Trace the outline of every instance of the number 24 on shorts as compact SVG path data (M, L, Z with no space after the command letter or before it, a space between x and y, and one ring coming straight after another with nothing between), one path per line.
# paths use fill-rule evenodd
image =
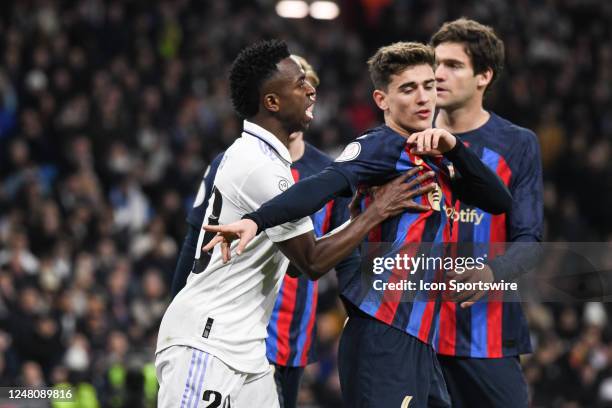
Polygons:
M208 402L212 402L205 408L231 408L230 396L228 395L224 400L220 392L212 390L205 390L203 394L202 400Z

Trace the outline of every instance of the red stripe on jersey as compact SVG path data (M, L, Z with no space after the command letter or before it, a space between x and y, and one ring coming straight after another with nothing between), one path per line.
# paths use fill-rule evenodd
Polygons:
M456 341L456 302L447 302L445 301L441 303L441 307L439 321L439 336L438 353L446 355L455 355Z
M508 185L511 177L511 170L507 163L506 162L503 157L500 156L498 164L496 171L497 174L502 180L506 186Z
M318 295L317 297L318 289L318 281L314 281L313 290L313 302L310 313L308 325L306 329L306 339L302 353L300 362L301 366L306 366L308 362L308 356L311 345L312 337L312 333L314 325L316 318L316 313L318 301Z
M429 294L429 299L421 317L421 325L419 329L418 337L420 340L429 344L429 336L433 319L434 310L436 303L436 299L438 298L440 291L438 290L431 290ZM441 268L435 271L434 280L436 282L443 282L445 278L445 273Z
M292 176L295 182L299 181L300 177L299 171L296 169L292 168L291 170Z
M282 298L281 304L279 309L277 325L277 351L276 362L281 365L286 365L288 361L290 353L290 346L289 342L290 334L290 329L295 307L298 283L298 278L293 278L287 275L285 275L283 283L282 290L279 294Z
M368 242L381 242L382 236L382 228L380 223L376 227L372 228L368 234ZM365 197L365 207L368 208L372 201L372 199L369 195Z
M500 215L493 215L491 221L490 228L489 241L492 243L501 242L505 242L507 238L506 223L506 217L505 213ZM504 159L500 156L496 172L498 175L507 187L511 177L511 170ZM489 256L491 260L502 252L499 250L503 249L495 245L491 247Z
M381 304L376 313L375 317L381 321L390 324L393 320L403 292L395 290L389 290L384 292ZM409 228L403 244L413 244L421 242L427 219L432 211L430 210L419 215ZM397 283L407 278L409 270L395 270L394 268L388 281L390 283ZM403 258L404 253L409 257L413 258L417 250L416 245L410 245L407 250L402 250L399 252ZM426 196L421 196L422 204L427 205L428 201Z
M447 243L450 242L457 242L458 236L458 229L459 227L458 220L456 220L454 215L460 211L460 202L457 200L453 209L452 204L452 191L449 183L443 182L441 186L443 194L445 201L445 207L447 222L444 227L443 234L443 242Z
M330 228L332 212L334 203L334 200L330 200L325 206L325 211L326 211L324 220L322 226L322 234L324 235L328 233Z
M421 319L421 325L419 329L418 338L422 341L429 344L429 334L433 318L433 314L435 305L435 300L428 300Z
M497 358L502 357L502 311L503 303L498 300L490 300L487 304L487 356L490 358ZM494 293L492 297L498 297L499 293Z
M487 354L489 358L495 358L502 357L502 328L503 320L502 316L503 312L503 293L499 292L493 292L489 294L489 300L487 304ZM489 242L489 259L493 259L504 252L503 244L494 244L505 242L507 238L506 221L506 214L492 216L490 227ZM511 177L511 170L502 156L500 156L496 172L507 187Z

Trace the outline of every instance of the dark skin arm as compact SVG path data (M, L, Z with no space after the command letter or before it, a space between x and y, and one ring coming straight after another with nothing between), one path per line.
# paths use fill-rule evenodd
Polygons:
M319 278L350 254L360 244L371 229L386 219L397 215L414 206L413 198L429 192L434 188L433 183L414 189L425 181L433 177L433 172L426 173L406 183L407 179L415 175L420 169L414 168L386 184L375 192L375 199L372 205L362 214L357 217L342 230L332 235L321 238L317 240L312 231L284 241L277 243L278 247L294 266L314 280ZM222 243L222 251L223 257L226 262L230 260L229 244L235 239L240 237L241 230L234 228L230 225L204 226L206 230L219 233L203 250L210 250L218 243Z

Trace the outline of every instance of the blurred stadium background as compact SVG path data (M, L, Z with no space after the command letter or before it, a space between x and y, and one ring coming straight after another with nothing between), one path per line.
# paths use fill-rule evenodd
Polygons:
M280 18L274 1L195 1L9 0L0 2L0 385L38 386L69 382L78 388L81 407L154 407L156 385L152 360L157 328L168 301L168 289L186 226L185 218L207 163L239 134L241 124L230 107L227 76L229 64L242 47L260 38L279 37L289 42L291 51L307 58L321 76L314 126L307 132L307 139L333 156L354 137L381 119L371 100L365 61L379 46L398 40L426 40L446 20L466 16L493 26L507 45L506 70L486 102L487 107L518 124L533 129L540 139L545 179L546 241L612 241L612 164L612 2L604 0L486 0L470 1L416 0L339 0L340 15L334 20ZM536 353L523 359L534 407L612 407L612 333L609 325L610 303L567 304L526 304ZM308 367L300 398L303 407L340 407L335 351L344 316L336 296L333 275L322 280L318 319L320 363Z

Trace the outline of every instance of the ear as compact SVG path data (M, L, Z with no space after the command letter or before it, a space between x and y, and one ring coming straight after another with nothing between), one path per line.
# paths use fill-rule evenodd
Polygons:
M387 97L386 93L380 90L376 89L373 92L373 98L376 104L381 110L386 111L388 108L388 104L386 99Z
M476 75L477 79L477 87L480 88L486 88L491 82L493 78L493 71L491 68L487 68L484 72L481 73Z
M278 112L280 109L280 100L279 96L275 93L268 93L263 96L263 105L265 109L271 112Z

